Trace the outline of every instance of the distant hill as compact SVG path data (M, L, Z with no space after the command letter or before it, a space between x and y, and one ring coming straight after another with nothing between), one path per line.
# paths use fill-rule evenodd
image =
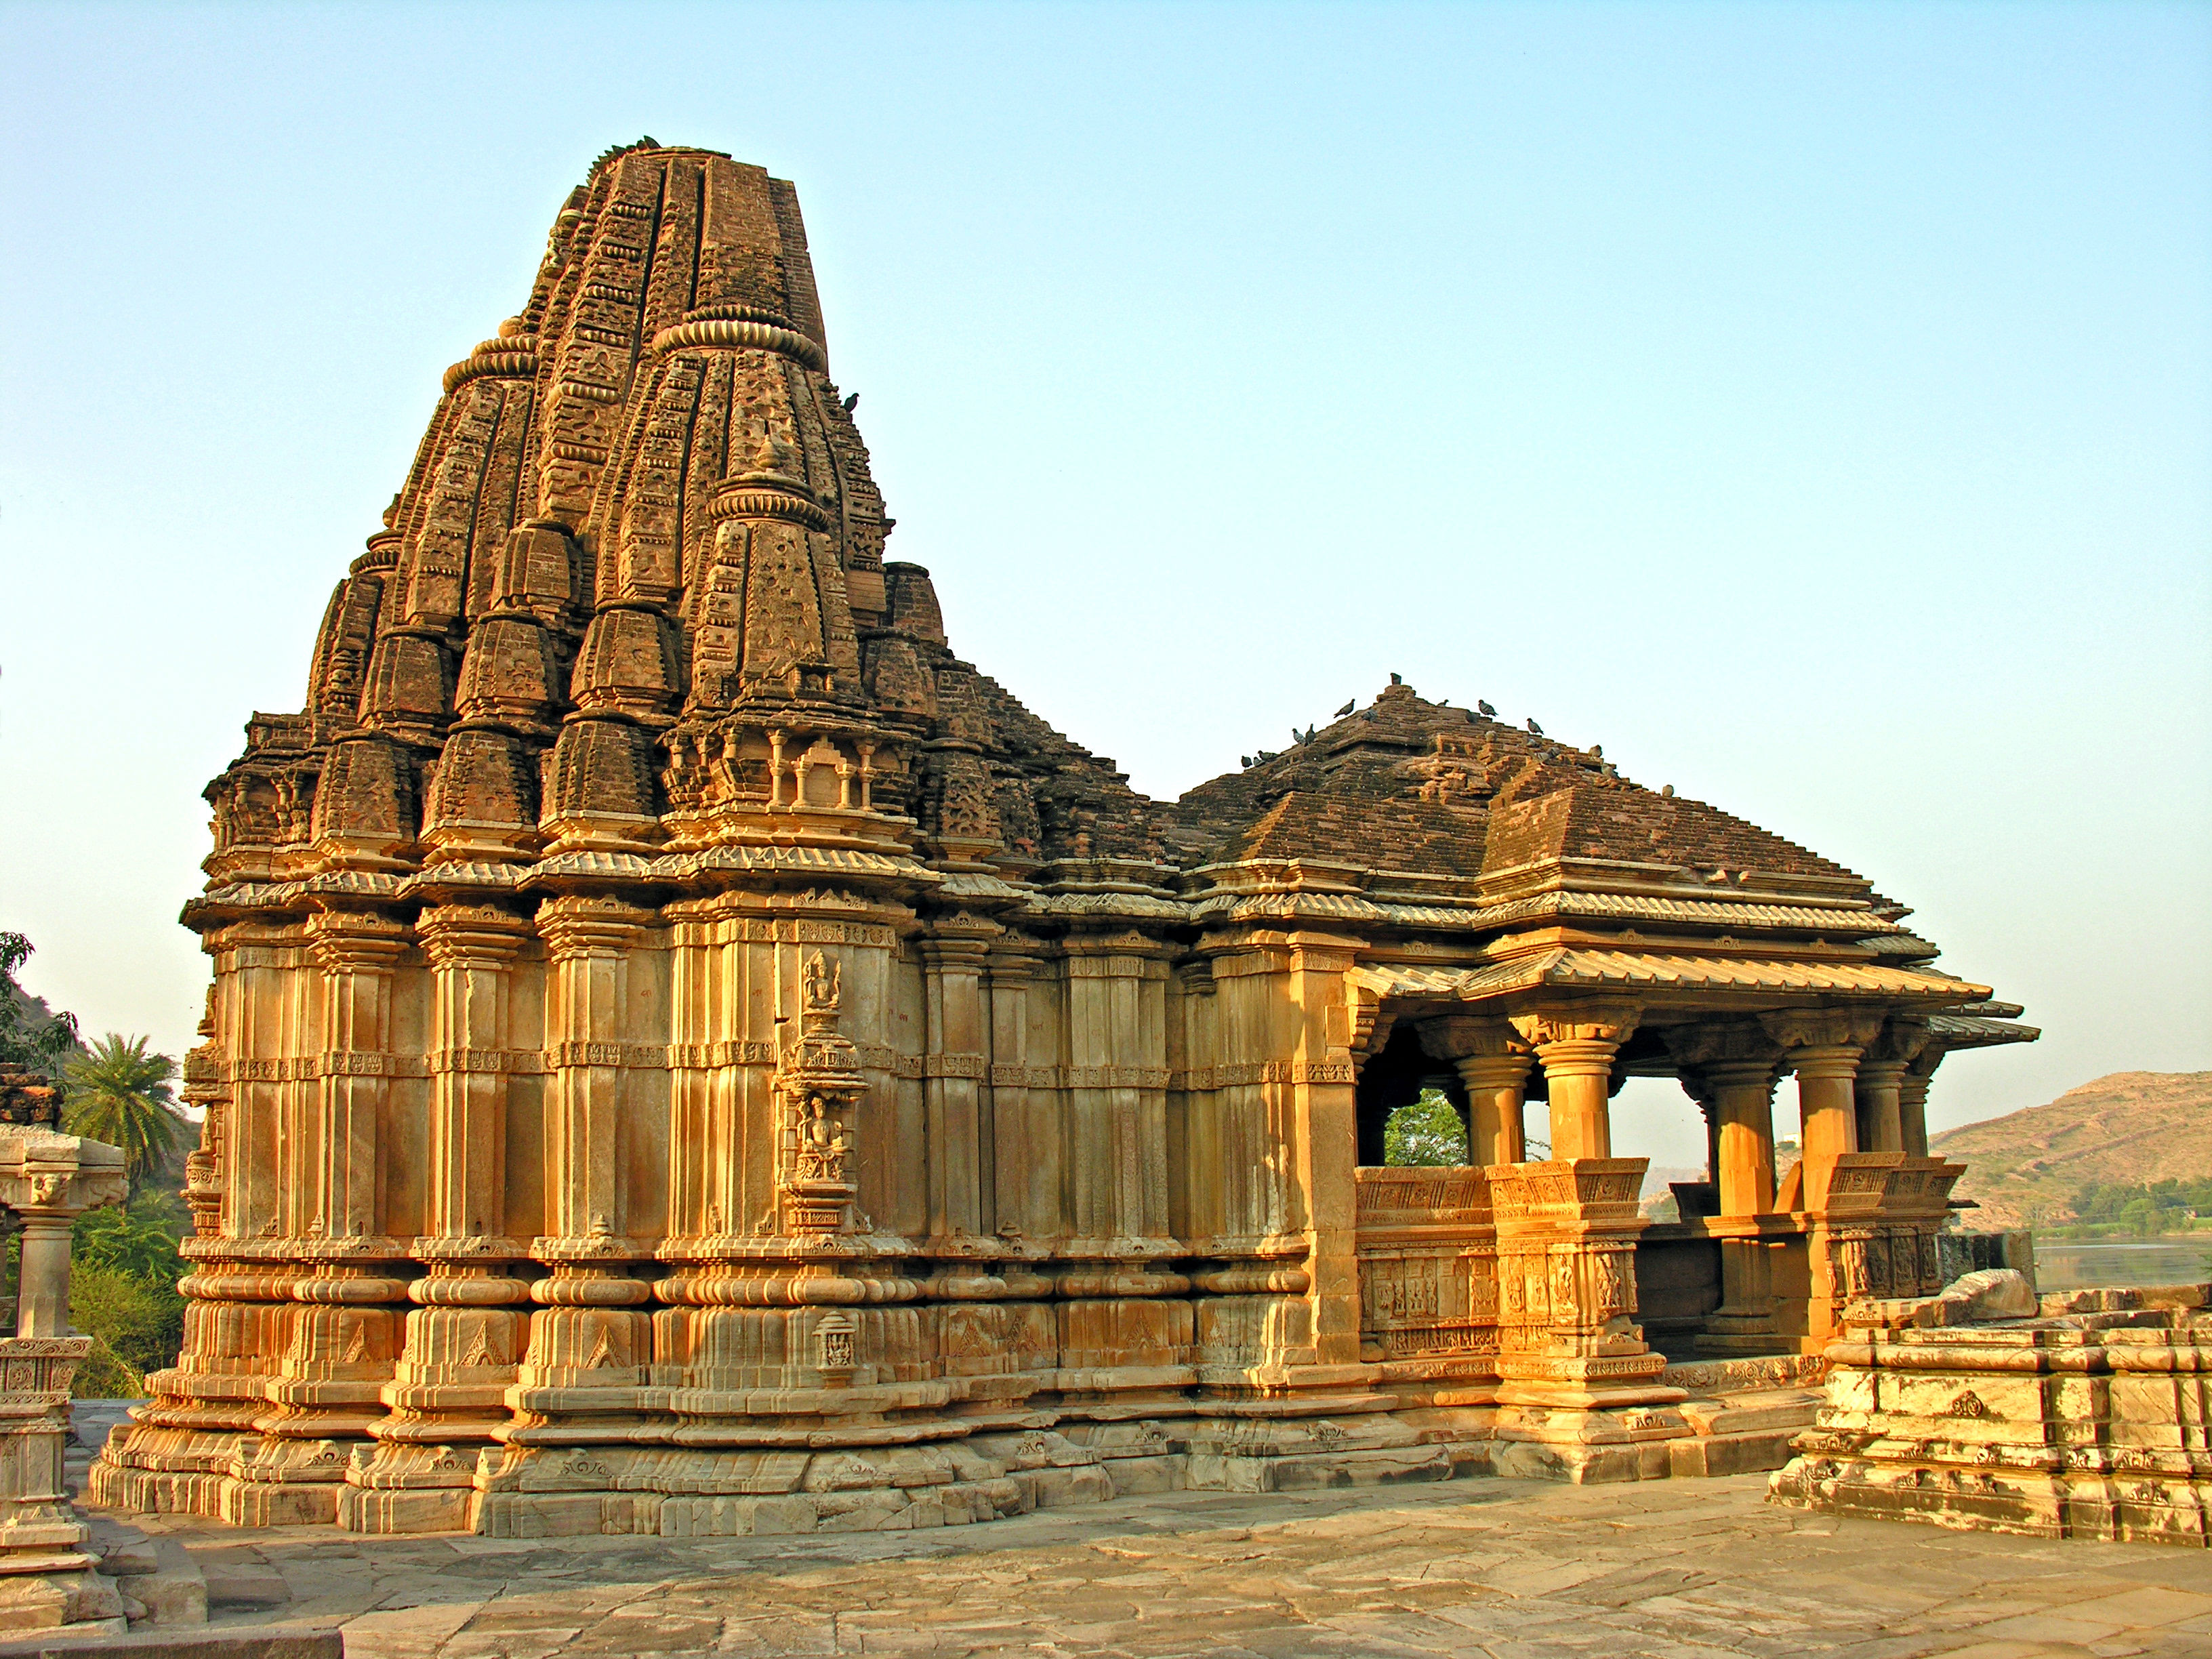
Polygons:
M2164 1073L2136 1072L2110 1074L2075 1088L2053 1102L1931 1136L1930 1152L1970 1166L1954 1196L1978 1200L1981 1210L1967 1212L1972 1227L2017 1226L2064 1218L2076 1190L2087 1184L2138 1184L2168 1176L2187 1180L2212 1175L2212 1073Z

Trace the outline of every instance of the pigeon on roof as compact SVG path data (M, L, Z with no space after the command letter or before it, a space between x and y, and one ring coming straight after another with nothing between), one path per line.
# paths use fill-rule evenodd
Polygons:
M1478 714L1486 718L1495 716L1498 710L1486 700L1479 700L1476 706Z
M1527 720L1527 729L1532 733L1540 736L1543 735L1543 729L1536 720L1533 717L1529 717Z
M1352 713L1357 707L1357 698L1349 701L1336 711L1333 718L1341 718Z

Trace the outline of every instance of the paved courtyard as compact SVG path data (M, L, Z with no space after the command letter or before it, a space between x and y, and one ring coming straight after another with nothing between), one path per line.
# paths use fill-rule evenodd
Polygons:
M2212 1553L2174 1547L2043 1541L1815 1516L1767 1505L1759 1476L1589 1487L1496 1480L1289 1497L1184 1492L935 1531L783 1539L495 1540L459 1536L363 1540L319 1528L244 1534L195 1522L154 1522L215 1573L282 1575L290 1602L255 1614L216 1613L217 1626L343 1625L351 1659L531 1659L547 1655L1243 1656L1466 1655L1508 1659L1827 1656L1840 1659L2212 1654Z

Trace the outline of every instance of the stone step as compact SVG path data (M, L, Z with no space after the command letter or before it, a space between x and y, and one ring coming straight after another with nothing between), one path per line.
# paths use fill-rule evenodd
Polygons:
M205 1625L210 1598L202 1569L185 1547L165 1534L150 1536L136 1528L103 1516L88 1518L90 1534L86 1547L100 1559L100 1571L113 1579L120 1594L138 1606L130 1612L133 1625L150 1624L165 1628Z
M59 1632L32 1640L0 1642L0 1659L73 1659L119 1656L126 1659L344 1659L343 1638L338 1630L287 1631L262 1628L250 1631L179 1632L159 1631L105 1633L88 1630Z

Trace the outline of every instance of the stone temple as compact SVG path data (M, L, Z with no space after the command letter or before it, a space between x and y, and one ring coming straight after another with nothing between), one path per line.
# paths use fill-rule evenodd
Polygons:
M793 188L722 155L646 142L605 155L561 210L527 303L452 369L406 483L331 598L300 713L252 716L245 753L215 783L208 888L185 910L216 969L187 1093L207 1114L186 1192L195 1220L185 1350L94 1470L93 1496L114 1508L383 1531L715 1533L931 1524L1182 1485L1255 1489L1503 1469L1597 1480L1695 1471L1708 1420L1674 1370L1788 1380L1836 1334L1847 1300L1933 1292L1953 1165L1928 1156L1922 1103L1947 1051L2032 1037L1856 873L1702 803L1631 784L1602 757L1389 684L1369 706L1167 804L1149 799L952 651L928 572L884 558L891 523L836 386ZM1674 1078L1708 1124L1711 1167L1664 1225L1638 1214L1644 1160L1613 1156L1607 1103L1627 1076ZM1468 1166L1385 1168L1384 1119L1438 1089L1468 1124ZM1778 1184L1771 1097L1793 1074L1803 1153ZM1542 1102L1548 1154L1531 1159L1523 1117Z

